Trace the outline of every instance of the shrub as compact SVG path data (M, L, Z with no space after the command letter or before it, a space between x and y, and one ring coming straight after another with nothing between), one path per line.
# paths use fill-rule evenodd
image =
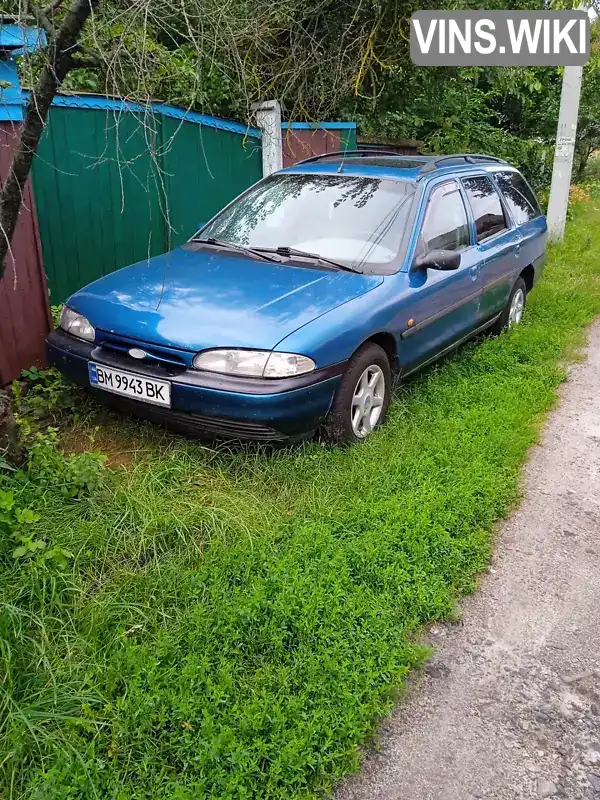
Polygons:
M552 172L553 156L553 148L536 140L519 138L491 125L482 124L469 126L435 134L428 139L426 144L434 152L463 152L484 153L505 159L511 164L521 170L536 192L549 186Z

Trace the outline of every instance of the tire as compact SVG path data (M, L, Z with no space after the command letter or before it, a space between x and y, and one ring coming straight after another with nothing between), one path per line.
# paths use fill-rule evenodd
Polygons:
M515 283L512 289L507 302L498 320L491 326L489 330L492 335L497 335L510 327L517 325L521 322L525 307L527 296L527 288L525 282L520 276ZM514 305L519 306L519 295L521 299L520 310L516 309Z
M392 374L389 360L383 349L371 341L360 347L352 357L337 389L329 412L323 427L323 437L330 442L350 444L363 441L384 421L391 397L392 383ZM369 383L374 387L366 392L367 405L360 397L361 388L364 393Z

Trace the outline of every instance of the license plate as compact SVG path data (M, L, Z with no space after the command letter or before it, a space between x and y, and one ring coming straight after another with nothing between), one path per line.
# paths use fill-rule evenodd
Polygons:
M117 394L123 395L160 406L171 407L171 386L169 382L152 379L147 377L119 370L89 362L88 366L90 386Z

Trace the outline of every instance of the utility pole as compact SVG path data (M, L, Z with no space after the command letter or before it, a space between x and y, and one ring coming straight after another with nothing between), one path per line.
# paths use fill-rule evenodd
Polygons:
M579 108L583 68L582 66L566 66L564 70L552 176L547 218L549 234L549 238L555 242L563 239L567 212Z

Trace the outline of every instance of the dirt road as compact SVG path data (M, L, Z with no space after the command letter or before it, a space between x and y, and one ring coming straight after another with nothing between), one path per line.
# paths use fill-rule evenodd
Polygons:
M568 381L562 387L560 403L548 421L540 445L534 448L525 470L525 499L516 514L501 525L491 569L478 592L465 602L462 625L434 627L430 638L438 649L432 662L410 690L408 698L380 728L380 752L366 756L362 772L339 787L336 800L456 800L561 797L576 800L600 799L600 322L590 328L586 362L573 367Z

